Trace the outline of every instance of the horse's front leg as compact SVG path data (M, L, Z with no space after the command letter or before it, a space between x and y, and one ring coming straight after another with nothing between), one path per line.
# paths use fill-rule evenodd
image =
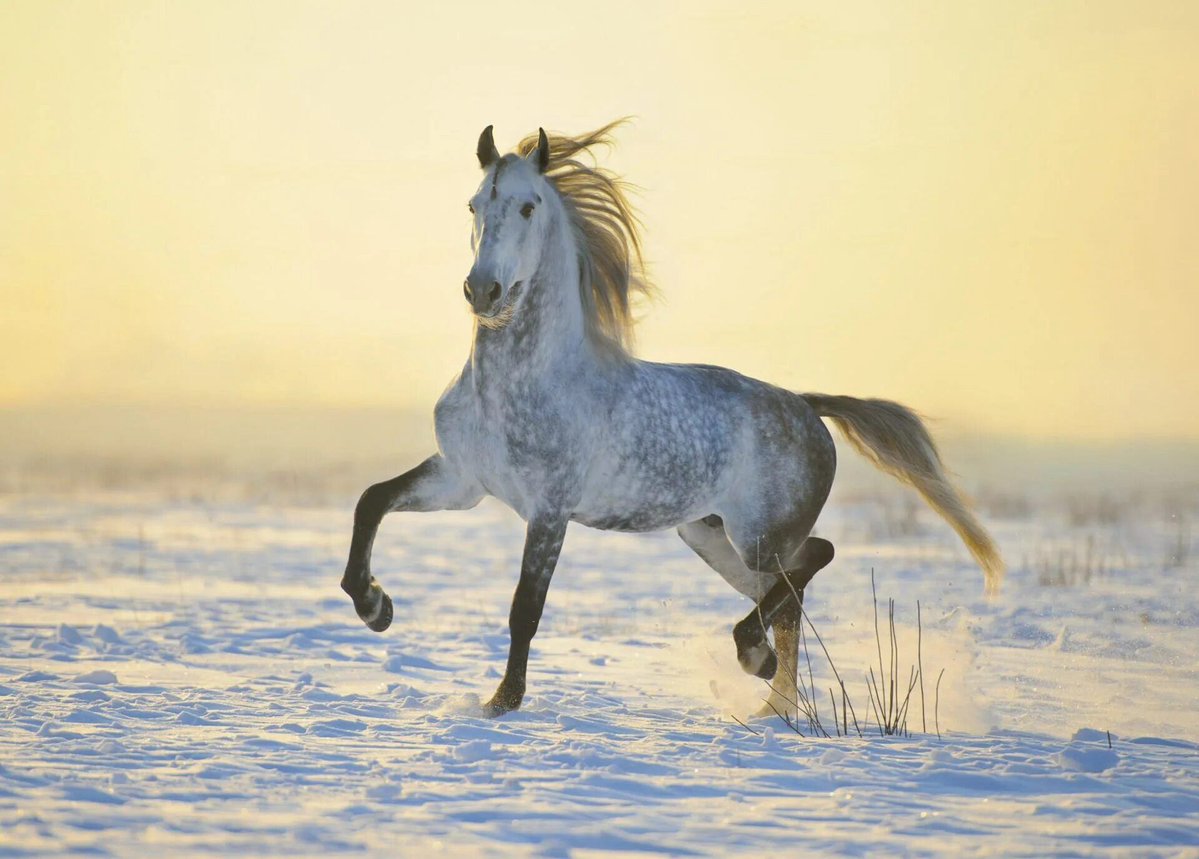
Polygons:
M563 543L568 521L566 516L556 517L533 518L528 524L519 582L515 592L509 615L510 649L505 674L495 693L484 709L491 715L496 716L519 708L526 690L526 673L530 644L537 630L542 613L547 592Z
M370 573L370 561L373 542L383 516L392 511L428 511L448 509L466 509L478 503L485 493L474 482L453 468L439 455L434 455L415 468L393 479L370 486L361 496L355 509L353 533L349 556L341 587L352 598L358 616L374 631L382 632L390 625L393 615L392 602Z

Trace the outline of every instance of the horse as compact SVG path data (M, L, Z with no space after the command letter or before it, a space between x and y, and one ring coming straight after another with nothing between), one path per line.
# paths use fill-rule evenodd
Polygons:
M371 573L371 548L383 515L397 511L466 510L493 495L527 523L522 561L509 616L510 645L505 674L483 711L494 717L519 708L525 695L528 656L570 522L606 531L647 532L674 528L687 546L754 605L732 630L739 663L746 672L771 681L767 712L792 712L804 587L835 556L832 543L811 533L833 484L837 456L825 417L874 465L912 487L954 528L985 574L987 592L996 592L1005 569L995 544L949 479L931 435L915 412L892 401L792 392L718 366L653 363L635 358L630 348L633 299L652 290L642 260L640 225L622 179L596 162L594 149L611 145L620 120L579 136L547 135L543 128L521 140L515 152L499 155L490 125L479 136L475 153L484 177L468 203L473 261L462 288L475 324L469 358L433 410L438 451L411 470L365 489L355 507L349 556L341 584L361 620L376 633L387 629L393 618L392 602Z

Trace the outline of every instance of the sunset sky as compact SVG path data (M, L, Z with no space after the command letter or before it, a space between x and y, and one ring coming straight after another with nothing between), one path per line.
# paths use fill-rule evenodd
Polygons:
M622 3L529 4L5 2L0 9L0 408L19 409L73 403L242 407L400 407L427 411L466 357L471 327L460 285L470 264L466 201L479 179L473 148L481 127L494 122L501 150L536 128L577 132L626 114L636 118L604 161L639 186L648 258L662 299L642 308L638 350L647 359L722 363L795 389L898 398L962 431L1058 438L1199 437L1199 3Z

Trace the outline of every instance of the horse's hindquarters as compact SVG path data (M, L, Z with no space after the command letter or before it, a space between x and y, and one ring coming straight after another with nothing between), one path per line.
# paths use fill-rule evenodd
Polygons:
M801 397L771 388L768 395L754 405L752 426L736 472L716 511L721 515L728 538L748 568L776 573L792 569L829 495L836 469L836 453L829 430Z

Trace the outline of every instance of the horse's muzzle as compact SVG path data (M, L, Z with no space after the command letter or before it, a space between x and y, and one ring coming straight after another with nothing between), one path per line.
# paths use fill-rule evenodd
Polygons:
M470 304L473 312L478 315L487 316L497 310L503 294L503 289L500 283L494 280L488 281L482 278L477 279L472 276L467 278L464 282L464 296Z
M469 278L464 281L464 295L471 306L472 311L475 315L484 319L492 319L500 315L507 304L514 300L523 282L517 280L508 290L504 289L499 281Z

